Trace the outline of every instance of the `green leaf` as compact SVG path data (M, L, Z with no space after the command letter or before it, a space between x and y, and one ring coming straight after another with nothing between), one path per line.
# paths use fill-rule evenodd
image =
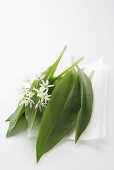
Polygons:
M61 59L67 47L68 46L65 46L62 51L57 60L49 67L48 68L47 70L42 73L46 76L45 77L44 79L47 80L47 78L50 82L54 77L54 74Z
M28 123L28 128L31 129L32 129L36 118L37 111L38 110L34 108L36 107L29 108L31 107L27 107L25 110L25 116Z
M60 78L64 75L69 71L71 70L79 63L85 58L83 57L80 58L80 59L75 62L69 67L57 76L55 77L54 77L53 81L55 81Z
M80 84L81 100L81 107L79 112L78 115L76 123L76 128L75 139L75 143L76 143L80 136L86 128L90 120L92 112L93 102L93 91L91 82L88 76L77 66L77 68L79 76Z
M36 120L36 119L40 119L36 122L40 122L41 120L41 118L43 114L41 113L40 112L38 109L35 109L35 106L37 103L37 96L34 96L34 99L33 99L35 103L35 104L34 103L32 108L31 109L28 105L25 109L25 116L28 123L28 126L29 130L33 130L31 129L34 128L34 124Z
M63 55L67 47L68 46L65 46L57 60L54 62L55 63L51 65L47 70L42 73L43 75L44 73L44 79L46 82L47 78L50 82L52 80L55 72L59 63L59 62ZM38 113L36 109L35 110L35 106L34 104L32 108L31 108L28 106L25 110L25 116L27 120L29 127L29 129L32 129L35 121L36 115L39 114L39 110ZM39 85L41 82L41 80L35 80L32 85L31 87L31 91L35 86L35 88L39 88L41 86ZM35 102L36 100L35 104L37 101L37 96L35 96L34 99ZM50 92L52 92L53 88L51 88Z
M9 127L7 132L6 137L9 137L10 136L12 131L16 125L21 116L24 114L24 106L23 105L19 106L19 104L15 112L9 117L10 121Z
M49 102L45 111L44 114L41 124L38 137L36 147L36 149L37 163L41 157L47 152L54 147L57 143L61 141L65 135L69 133L70 129L71 131L75 125L76 121L77 114L79 111L80 105L79 88L79 84L78 77L75 71L69 71L69 72L65 74L65 76L61 78L61 79L55 88L53 92L51 97L51 101Z

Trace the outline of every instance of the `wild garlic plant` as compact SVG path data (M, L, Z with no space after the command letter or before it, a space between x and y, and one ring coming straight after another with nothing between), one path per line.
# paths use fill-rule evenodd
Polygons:
M22 115L26 121L27 119L28 129L33 131L35 123L37 124L36 129L37 133L36 142L36 157L37 163L43 155L49 151L67 135L75 131L75 143L77 142L81 135L87 127L91 118L93 103L93 91L92 84L90 79L78 65L78 63L84 58L82 57L61 73L55 77L55 73L59 63L66 49L66 45L57 59L57 60L45 70L42 72L41 76L37 76L35 80L31 84L31 82L28 78L26 82L28 86L24 86L22 90L23 95L21 100L14 113L6 120L9 121L9 127L6 136L7 137L11 136L13 131L16 127L17 123L20 122Z

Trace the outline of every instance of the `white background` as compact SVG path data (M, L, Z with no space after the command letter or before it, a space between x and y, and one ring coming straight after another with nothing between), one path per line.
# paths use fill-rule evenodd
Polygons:
M88 170L114 170L114 113L113 109L114 83L114 58L114 0L39 0L0 0L0 170L46 170ZM108 65L109 69L109 84L108 107L107 117L108 119L107 138L98 141L80 142L76 145L71 142L67 142L63 143L44 156L37 165L35 161L35 141L29 140L26 132L21 132L13 137L6 139L5 136L8 126L5 120L16 108L18 100L18 91L19 85L25 77L25 75L33 75L44 69L54 61L66 43L68 45L68 49L60 65L60 69L70 64L70 56L74 56L77 58L81 56L85 56L85 62L89 63L97 60L98 58L103 57L104 63Z

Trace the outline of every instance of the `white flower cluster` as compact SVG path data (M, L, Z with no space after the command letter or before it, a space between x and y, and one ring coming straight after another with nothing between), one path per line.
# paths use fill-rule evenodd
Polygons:
M31 88L27 88L23 87L22 90L23 96L20 102L20 105L24 104L26 108L26 106L30 105L30 108L32 108L33 104L35 104L33 98L34 95L36 94L38 100L35 106L35 109L39 109L41 113L43 107L46 107L47 104L50 99L51 95L48 94L48 92L49 88L54 86L55 85L50 85L48 80L45 82L42 78L41 80L40 87L38 90L37 88L33 88L32 92L30 89ZM28 83L31 84L30 81L27 80Z
M44 80L40 81L43 83L40 84L40 88L38 89L35 88L33 89L36 93L39 100L38 101L35 107L37 109L38 107L40 111L42 111L42 107L46 107L47 104L50 99L51 95L48 95L48 92L49 88L55 86L53 85L49 85L48 79L45 83Z

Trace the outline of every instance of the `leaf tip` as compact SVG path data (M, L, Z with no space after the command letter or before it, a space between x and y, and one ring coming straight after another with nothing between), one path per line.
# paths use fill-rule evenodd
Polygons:
M41 155L37 153L36 156L36 162L38 163L42 156L43 155Z
M37 157L36 160L37 164L38 163L41 157Z
M75 145L79 139L81 134L80 135L76 134L75 135Z
M39 151L38 142L37 140L36 147L36 162L38 163L42 156L41 152Z
M79 138L75 138L75 144L76 144Z
M12 130L8 129L7 133L6 134L6 138L10 137L12 133L11 134Z
M64 47L65 51L67 47L67 46L66 44Z
M9 131L7 131L6 136L6 138L10 137L10 135Z

